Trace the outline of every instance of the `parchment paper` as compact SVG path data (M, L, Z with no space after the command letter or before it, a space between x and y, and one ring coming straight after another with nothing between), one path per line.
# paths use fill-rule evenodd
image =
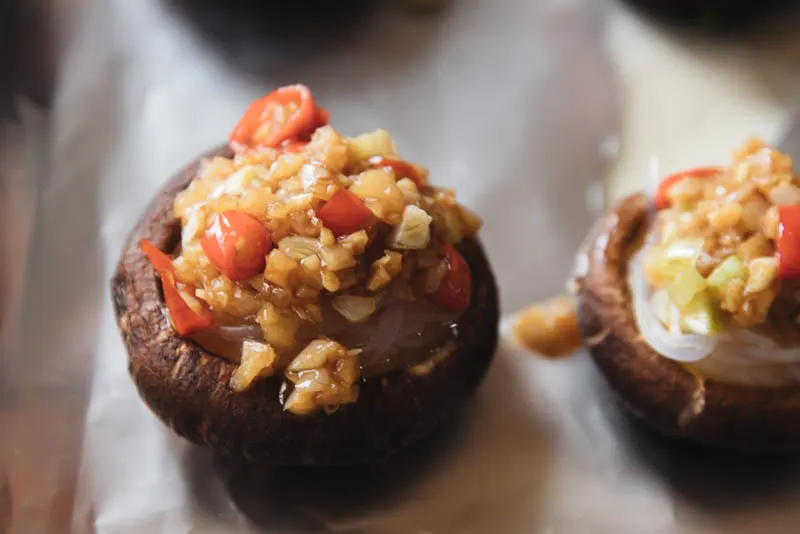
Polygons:
M263 470L218 459L170 434L144 407L126 373L124 352L112 315L107 286L124 236L166 177L188 160L221 140L249 101L281 83L302 81L312 86L340 130L353 134L383 126L393 133L404 156L429 166L435 182L456 187L462 200L487 218L483 236L501 284L503 309L508 315L534 299L561 291L576 247L600 207L608 154L616 152L619 112L614 70L605 49L604 3L593 0L457 0L441 15L417 18L392 8L381 9L312 48L249 40L230 28L222 10L198 17L191 9L177 13L155 0L86 0L69 35L44 157L27 168L37 179L35 225L21 299L19 331L3 335L4 467L0 474L0 529L14 533L63 532L141 533L326 532L425 533L463 532L624 533L795 532L798 516L797 462L743 460L663 442L630 423L617 410L584 354L563 362L548 362L522 353L505 339L485 384L463 416L430 440L389 464L367 470Z

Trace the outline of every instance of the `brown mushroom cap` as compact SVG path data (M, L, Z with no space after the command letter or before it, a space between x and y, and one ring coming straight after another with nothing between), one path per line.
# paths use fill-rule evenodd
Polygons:
M585 342L601 372L629 410L657 431L666 435L693 440L712 446L752 453L781 453L800 449L800 387L769 388L740 386L698 377L676 362L661 356L642 339L635 320L627 279L627 262L648 225L649 201L644 195L633 195L624 199L598 221L587 239L578 259L581 272L577 273L579 319Z
M137 244L144 237L163 250L172 250L180 239L180 224L172 214L173 198L195 178L202 157L177 174L155 198L126 241L111 287L118 322L128 353L129 370L143 400L164 422L190 441L207 446L222 454L275 465L335 465L371 463L383 459L395 451L423 437L465 403L484 376L496 348L499 317L497 289L488 261L478 241L466 240L457 247L472 268L473 296L471 305L457 321L455 330L455 351L425 376L416 376L402 370L361 381L359 400L328 415L323 412L308 416L298 416L284 411L279 400L280 377L271 377L258 381L245 393L235 393L228 383L237 366L178 336L170 324L155 272ZM202 156L231 155L225 147Z

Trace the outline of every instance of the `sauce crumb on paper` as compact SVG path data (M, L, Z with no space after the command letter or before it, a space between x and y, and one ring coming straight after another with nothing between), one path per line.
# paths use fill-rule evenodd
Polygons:
M559 296L530 306L521 311L513 328L515 338L529 351L538 353L544 356L554 358L568 356L582 346L582 338L580 333L575 303L573 297L567 296Z

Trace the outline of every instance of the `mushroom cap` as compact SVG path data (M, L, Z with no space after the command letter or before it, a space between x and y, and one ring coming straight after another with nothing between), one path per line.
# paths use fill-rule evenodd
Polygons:
M584 243L577 262L581 272L576 273L579 321L585 343L602 374L628 410L658 432L670 436L692 440L716 447L751 453L783 453L800 449L800 387L752 387L730 384L696 376L680 364L660 355L642 338L635 319L627 278L628 259L640 243L649 221L650 202L646 196L638 194L623 199L597 222Z
M126 240L111 287L118 325L128 352L128 369L143 400L163 422L187 439L222 454L272 465L340 465L373 463L424 437L466 403L485 375L496 347L499 317L498 292L486 254L476 240L465 240L456 247L472 269L473 293L471 305L457 320L450 343L455 347L451 355L439 363L424 377L401 370L361 380L359 400L330 414L320 412L303 417L284 411L279 399L280 375L261 379L243 393L234 393L229 382L237 364L210 353L191 341L180 337L170 324L156 273L137 243L144 237L163 250L172 250L180 240L180 224L171 211L175 196L193 180L204 157L232 155L226 146L203 155L174 176L158 194Z

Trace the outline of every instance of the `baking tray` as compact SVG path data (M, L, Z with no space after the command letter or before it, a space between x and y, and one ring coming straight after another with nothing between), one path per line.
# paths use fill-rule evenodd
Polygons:
M336 13L325 31L266 31L279 23L252 16L248 22L208 3L200 8L152 0L88 0L76 3L62 32L64 46L53 106L48 112L31 112L10 137L8 154L20 170L14 183L26 200L29 236L13 255L27 259L4 287L13 287L2 329L0 532L205 533L274 532L435 533L627 533L796 532L800 511L795 460L745 460L657 439L622 415L585 354L554 363L521 352L506 336L515 311L531 301L562 291L574 252L602 204L604 182L618 148L621 91L606 45L607 3L590 0L454 0L438 13L412 13L393 4L360 4L349 14ZM390 130L405 157L429 166L434 182L456 188L462 201L486 217L482 236L500 282L504 338L488 378L467 410L430 439L387 464L367 469L265 469L224 460L175 437L146 410L127 375L124 351L114 320L107 287L123 238L155 192L181 164L220 142L250 100L279 85L299 81L311 86L337 128L351 135L380 127Z

